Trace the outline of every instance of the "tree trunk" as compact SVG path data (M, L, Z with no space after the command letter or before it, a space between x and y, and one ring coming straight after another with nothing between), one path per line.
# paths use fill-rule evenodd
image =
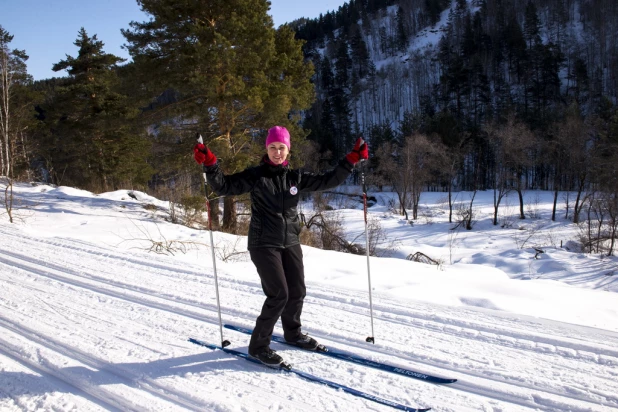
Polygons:
M579 216L580 210L579 210L581 207L579 203L580 201L581 191L578 191L574 207L573 223L579 223Z
M222 230L228 233L236 233L237 225L237 214L235 208L235 201L233 196L226 196L224 199L224 208L223 215Z
M587 222L587 233L586 233L588 245L588 253L592 253L593 251L593 247L594 241L592 237L592 229L591 210L592 206L590 205L589 204L587 216L588 217Z
M553 207L552 210L552 215L551 220L554 221L556 220L556 212L558 195L558 191L556 188L554 191Z
M612 226L611 236L610 241L610 245L609 249L607 253L607 256L612 256L615 244L615 240L616 240L618 226L616 223L615 219L613 219Z
M579 215L583 207L584 201L581 196L583 192L584 188L584 179L580 179L580 184L579 182L578 190L574 207L573 222L574 223L579 223Z
M468 216L465 223L466 223L466 230L472 230L473 210L473 202L477 192L478 191L474 190L470 203L468 212Z
M219 198L218 198L207 201L209 202L210 216L209 215L210 223L210 228L212 228L212 230L217 231L220 229L219 218L220 213L219 208Z
M405 200L407 196L406 192L405 191L403 192L397 192L399 200L400 208L400 213L405 216L406 221L409 220L408 214L405 205Z
M12 214L13 198L13 183L11 178L7 176L7 185L5 189L5 193L4 200L5 205L4 205L8 215L10 223L14 223Z
M526 218L524 212L524 207L523 192L520 187L516 187L518 188L516 189L518 194L520 206L520 219L522 219L522 220Z
M449 213L449 223L452 223L453 208L452 195L452 184L449 183L448 188L448 193Z
M501 201L503 195L499 194L498 195L498 190L494 187L494 211L493 224L495 227L498 223L497 217L498 215L499 205Z
M413 193L413 220L417 220L418 216L418 207L420 199L420 193Z

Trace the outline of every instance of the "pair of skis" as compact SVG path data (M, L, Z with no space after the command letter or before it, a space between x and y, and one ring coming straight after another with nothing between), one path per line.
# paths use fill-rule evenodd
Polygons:
M334 350L329 348L325 351L318 351L318 353L341 360L350 362L369 367L375 368L380 370L418 379L437 384L447 384L456 382L456 379L443 378L425 374L415 371L375 361L341 351ZM250 335L253 331L250 329L228 324L224 324L225 328ZM281 336L277 335L273 335L271 340L275 342L289 345L295 347L295 345L289 343Z
M390 365L340 351L328 349L324 351L315 351L318 353L341 360L346 361L413 378L437 384L447 384L456 382L456 379L448 379L425 374L415 371ZM282 368L281 370L289 373L293 373L307 380L325 385L368 400L392 407L396 409L410 412L417 411L427 411L432 408L415 408L404 405L324 379L291 367L289 368ZM197 339L189 338L190 342L206 347L213 350L220 350L224 352L244 359L257 364L264 365L260 361L252 357L245 353L217 345L211 344ZM227 324L223 326L228 329L247 334L251 334L253 330L237 326ZM277 335L273 335L272 340L279 343L288 344L283 337Z

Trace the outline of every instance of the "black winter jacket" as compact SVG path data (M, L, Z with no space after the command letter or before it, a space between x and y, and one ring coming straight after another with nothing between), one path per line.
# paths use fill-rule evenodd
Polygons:
M296 169L291 169L287 166L274 166L266 162L266 155L260 165L248 168L241 172L225 176L217 163L212 166L204 167L208 182L217 195L238 195L251 192L251 218L248 236L248 249L263 247L285 248L299 244L300 225L297 208L301 193L325 190L338 186L348 177L354 166L344 158L334 169L324 173L315 174Z

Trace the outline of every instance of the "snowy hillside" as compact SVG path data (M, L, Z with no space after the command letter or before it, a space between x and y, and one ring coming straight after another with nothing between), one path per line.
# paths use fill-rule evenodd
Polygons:
M303 317L304 330L329 347L382 362L438 376L458 379L457 383L440 386L275 344L271 345L297 369L411 407L431 407L433 411L608 411L618 409L618 260L568 251L564 246L577 237L577 228L567 221L549 222L550 195L529 192L537 219L512 220L510 229L491 226L491 192L477 195L477 223L473 231L450 231L442 193L423 194L421 217L413 226L387 210L389 193L376 193L378 204L370 209L370 218L378 220L389 239L383 243L392 256L371 259L375 346L364 342L370 331L366 257L303 247L308 290ZM0 219L0 411L98 411L102 410L177 411L388 411L394 409L187 342L189 336L220 344L213 271L208 233L165 222L167 204L135 191L136 200L123 191L96 195L71 188L23 185L16 187L16 224ZM232 256L232 251L245 251L246 239L215 232L218 275L223 322L252 327L263 301L259 278L246 253ZM340 210L350 240L364 231L362 209ZM246 351L249 336L223 329L232 349ZM443 263L439 266L409 262L405 257L419 251ZM175 252L167 255L146 251L158 242ZM510 220L508 206L501 219ZM310 214L310 203L302 207Z

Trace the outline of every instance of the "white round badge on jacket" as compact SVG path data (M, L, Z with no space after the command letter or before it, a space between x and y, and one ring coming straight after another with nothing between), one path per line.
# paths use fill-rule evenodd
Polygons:
M293 186L290 188L290 192L292 195L296 195L298 192L298 190L296 186Z

